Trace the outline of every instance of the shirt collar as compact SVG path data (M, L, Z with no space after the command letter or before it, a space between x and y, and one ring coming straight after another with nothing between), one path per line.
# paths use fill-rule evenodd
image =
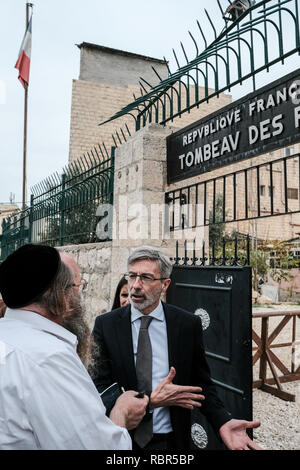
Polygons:
M43 331L54 335L59 338L68 342L74 347L76 347L78 342L76 336L68 330L62 326L35 312L26 310L19 309L15 309L7 308L4 318L7 320L13 320L21 322L35 329Z
M161 301L160 301L158 305L149 315L150 316L160 321L164 321L165 317L164 316L164 312L163 307ZM132 305L131 306L131 321L132 323L143 316L143 313L142 313Z

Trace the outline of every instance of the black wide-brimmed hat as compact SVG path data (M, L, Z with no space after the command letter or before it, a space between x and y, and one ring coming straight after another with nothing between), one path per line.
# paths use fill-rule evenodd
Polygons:
M6 305L11 308L19 308L24 307L32 303L49 288L55 279L61 263L60 255L56 249L48 246L41 245L27 244L18 249L6 258L6 259L0 266L0 292Z

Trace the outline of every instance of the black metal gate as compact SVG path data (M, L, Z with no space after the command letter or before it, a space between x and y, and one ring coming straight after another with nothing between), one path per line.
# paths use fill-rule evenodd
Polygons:
M232 414L234 418L252 420L252 359L251 280L251 268L242 266L199 266L175 265L172 274L172 282L167 292L167 302L173 304L200 316L202 323L206 357L211 370L211 376L226 407ZM193 410L192 415L191 432L192 446L194 450L201 449L212 450L225 448L206 419L198 410Z

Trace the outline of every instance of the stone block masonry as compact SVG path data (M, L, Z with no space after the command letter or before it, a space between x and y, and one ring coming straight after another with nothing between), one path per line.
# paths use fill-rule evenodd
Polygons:
M83 43L78 46L81 52L79 80L73 80L69 156L69 162L75 160L104 142L110 153L110 146L116 145L111 135L114 134L118 147L121 143L114 132L118 132L121 141L125 142L120 129L124 131L125 137L128 138L128 133L125 126L126 123L132 136L135 132L135 122L132 116L126 115L103 126L99 125L133 101L141 95L140 77L144 78L149 84L157 85L158 79L154 73L152 67L156 69L162 79L168 77L168 71L165 61L88 43ZM171 125L175 127L182 128L232 102L231 96L223 93L209 101L174 119ZM181 99L182 107L186 107L187 99L185 87L181 87ZM190 99L195 96L195 86L190 86ZM204 88L199 86L198 93L199 97L204 97ZM159 121L162 121L162 110L159 108ZM176 108L176 100L174 100L174 113ZM166 108L166 116L170 111Z
M112 268L111 264L112 256L112 246L111 242L100 243L63 246L59 247L59 251L63 251L72 256L79 266L82 278L88 282L87 290L82 293L82 297L85 307L88 321L90 328L93 328L95 319L98 315L105 313L111 309L114 292L111 292L111 274Z
M117 131L122 142L125 141L119 128L122 128L127 139L130 138L126 130L125 125L126 123L132 136L135 132L135 120L130 116L124 116L114 121L108 123L99 127L99 123L103 122L119 111L125 106L133 101L133 94L140 97L140 87L135 84L129 84L125 86L111 85L83 80L73 80L70 137L69 160L70 162L80 157L83 153L88 152L95 146L104 142L108 149L115 144L111 135ZM230 95L221 94L219 98L213 98L207 103L203 103L197 108L192 109L189 113L185 113L180 117L176 117L173 121L167 124L175 128L182 128L223 107L230 103L232 99ZM204 88L200 87L199 92L200 96L203 95ZM182 102L185 102L184 92L182 92ZM115 138L118 146L121 146L116 135ZM193 97L193 90L191 94Z

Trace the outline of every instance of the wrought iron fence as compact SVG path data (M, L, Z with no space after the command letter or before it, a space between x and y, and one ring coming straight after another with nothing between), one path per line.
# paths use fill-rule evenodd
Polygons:
M250 266L250 236L248 235L243 237L242 236L229 239L223 238L218 244L213 240L210 246L203 241L201 249L197 249L195 240L188 244L186 239L181 247L178 241L176 243L176 250L175 257L171 259L175 265L186 266Z
M295 214L300 212L300 154L294 154L273 161L269 161L228 174L216 177L208 180L170 191L165 194L165 202L168 207L166 218L170 231L245 221L289 214Z
M62 246L68 244L79 244L110 240L111 236L109 225L105 229L105 236L100 239L97 233L97 225L101 218L97 213L97 208L102 204L113 204L114 146L109 154L100 155L96 152L90 152L63 169L63 174L56 173L33 187L29 207L3 221L0 239L0 260L4 260L14 250L27 243L41 243L53 246Z
M169 73L167 79L162 79L153 67L153 80L159 80L158 84L150 83L141 77L140 85L141 97L134 96L134 100L100 125L127 115L134 119L136 131L152 122L165 124L184 114L226 91L230 92L233 87L249 79L253 81L253 90L256 90L256 76L265 70L269 72L270 68L278 62L285 63L285 59L294 54L300 54L299 5L299 0L263 0L255 3L242 14L238 16L231 25L226 19L224 28L219 35L213 20L206 9L201 22L207 18L211 34L206 37L198 20L199 38L195 38L189 31L189 35L195 46L195 55L194 59L189 59L182 42L181 46L186 65L180 64L174 49L173 52L178 68L176 72L171 72L166 61ZM218 4L223 15L224 9L219 0ZM203 93L199 90L203 86Z

